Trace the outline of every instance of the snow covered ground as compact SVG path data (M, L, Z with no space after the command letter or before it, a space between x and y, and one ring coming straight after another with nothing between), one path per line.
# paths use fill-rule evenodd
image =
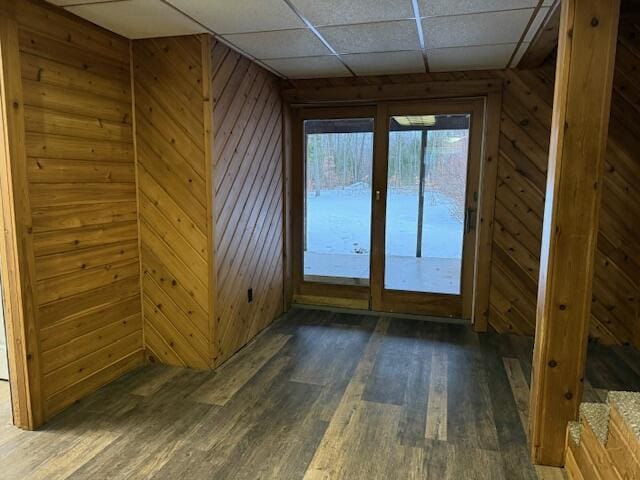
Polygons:
M388 288L424 291L441 291L445 293L458 293L463 234L463 221L455 217L451 201L435 192L427 192L425 196L423 231L422 258L416 258L418 199L417 191L390 190L387 205L386 252L388 277L386 281ZM371 204L371 191L366 189L323 190L318 197L311 193L307 198L307 254L305 258L305 275L318 275L355 278L368 278L370 244Z

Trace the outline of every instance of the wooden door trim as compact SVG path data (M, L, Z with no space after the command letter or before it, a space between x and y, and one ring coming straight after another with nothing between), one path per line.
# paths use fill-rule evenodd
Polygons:
M502 107L502 91L488 92L486 97L482 160L480 178L475 263L475 268L473 292L473 301L471 309L471 317L475 332L487 332L489 313L489 301L491 281L493 234L498 168L500 127Z
M297 88L287 88L282 91L282 97L285 102L294 105L300 105L321 104L325 105L340 103L353 105L359 103L377 103L382 101L444 99L484 96L491 92L498 92L502 90L502 79L496 78L478 80L426 81L407 83L390 83L382 85L332 86Z
M485 99L485 115L480 187L479 195L473 300L471 318L476 331L486 331L488 324L490 275L491 271L495 197L499 149L500 115L501 115L503 82L500 77L480 80L433 81L400 82L383 85L331 86L300 88L283 88L282 99L292 110L292 155L295 163L295 156L299 150L299 136L296 132L296 114L302 107L333 108L372 105L379 109L385 102L418 100L423 101L443 99L451 100L478 97ZM298 255L295 249L295 236L300 234L293 220L296 200L296 180L295 166L292 166L291 184L292 198L292 250L290 260L292 267L293 299L294 303L310 303L308 295L303 300L296 288L299 282L296 265ZM373 277L370 282L372 302L375 300ZM374 152L379 148L374 137ZM340 304L334 306L343 306L344 301L338 298ZM372 221L372 232L375 227L375 217ZM376 173L374 164L374 186ZM372 256L375 248L372 244ZM375 266L372 261L372 273Z

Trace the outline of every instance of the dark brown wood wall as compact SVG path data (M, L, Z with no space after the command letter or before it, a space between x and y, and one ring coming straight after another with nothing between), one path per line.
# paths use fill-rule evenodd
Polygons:
M489 323L496 331L534 335L540 248L550 133L555 64L552 59L539 69L527 71L490 71L290 81L286 87L343 86L495 78L504 79L503 111L501 116L499 165L491 269ZM609 344L632 344L640 349L640 242L640 174L640 42L623 29L619 40L605 178L596 259L590 334L592 339Z
M282 106L276 77L220 43L211 42L211 76L213 112L213 158L214 180L215 256L217 283L214 332L214 366L222 363L268 325L283 311L282 228ZM253 301L249 304L247 291L253 289Z
M19 28L19 43L26 136L27 172L31 210L35 272L36 328L40 351L42 391L31 395L42 395L44 418L48 418L76 400L143 362L139 277L138 244L129 59L129 41L39 3L19 1L16 11Z
M202 48L204 36L186 36L133 41L134 74L136 117L136 142L139 194L141 254L143 276L142 289L145 344L149 358L168 364L196 368L209 368L210 364L209 271L210 266L208 185L210 174L205 135Z

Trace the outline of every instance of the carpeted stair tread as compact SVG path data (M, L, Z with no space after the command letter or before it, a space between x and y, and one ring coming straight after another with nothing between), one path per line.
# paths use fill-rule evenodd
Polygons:
M576 446L580 446L581 435L581 431L582 427L580 423L576 421L570 421L568 424L569 437Z
M640 392L611 391L608 396L608 403L616 408L625 423L638 439L640 439Z
M580 418L585 421L593 432L595 436L601 444L606 444L608 435L608 431L610 408L608 404L594 403L582 403L580 406Z

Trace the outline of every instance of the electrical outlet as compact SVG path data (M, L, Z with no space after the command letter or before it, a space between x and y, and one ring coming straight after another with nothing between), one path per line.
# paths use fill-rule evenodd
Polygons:
M253 289L251 288L249 288L247 292L248 302L249 303L251 303L253 300Z

